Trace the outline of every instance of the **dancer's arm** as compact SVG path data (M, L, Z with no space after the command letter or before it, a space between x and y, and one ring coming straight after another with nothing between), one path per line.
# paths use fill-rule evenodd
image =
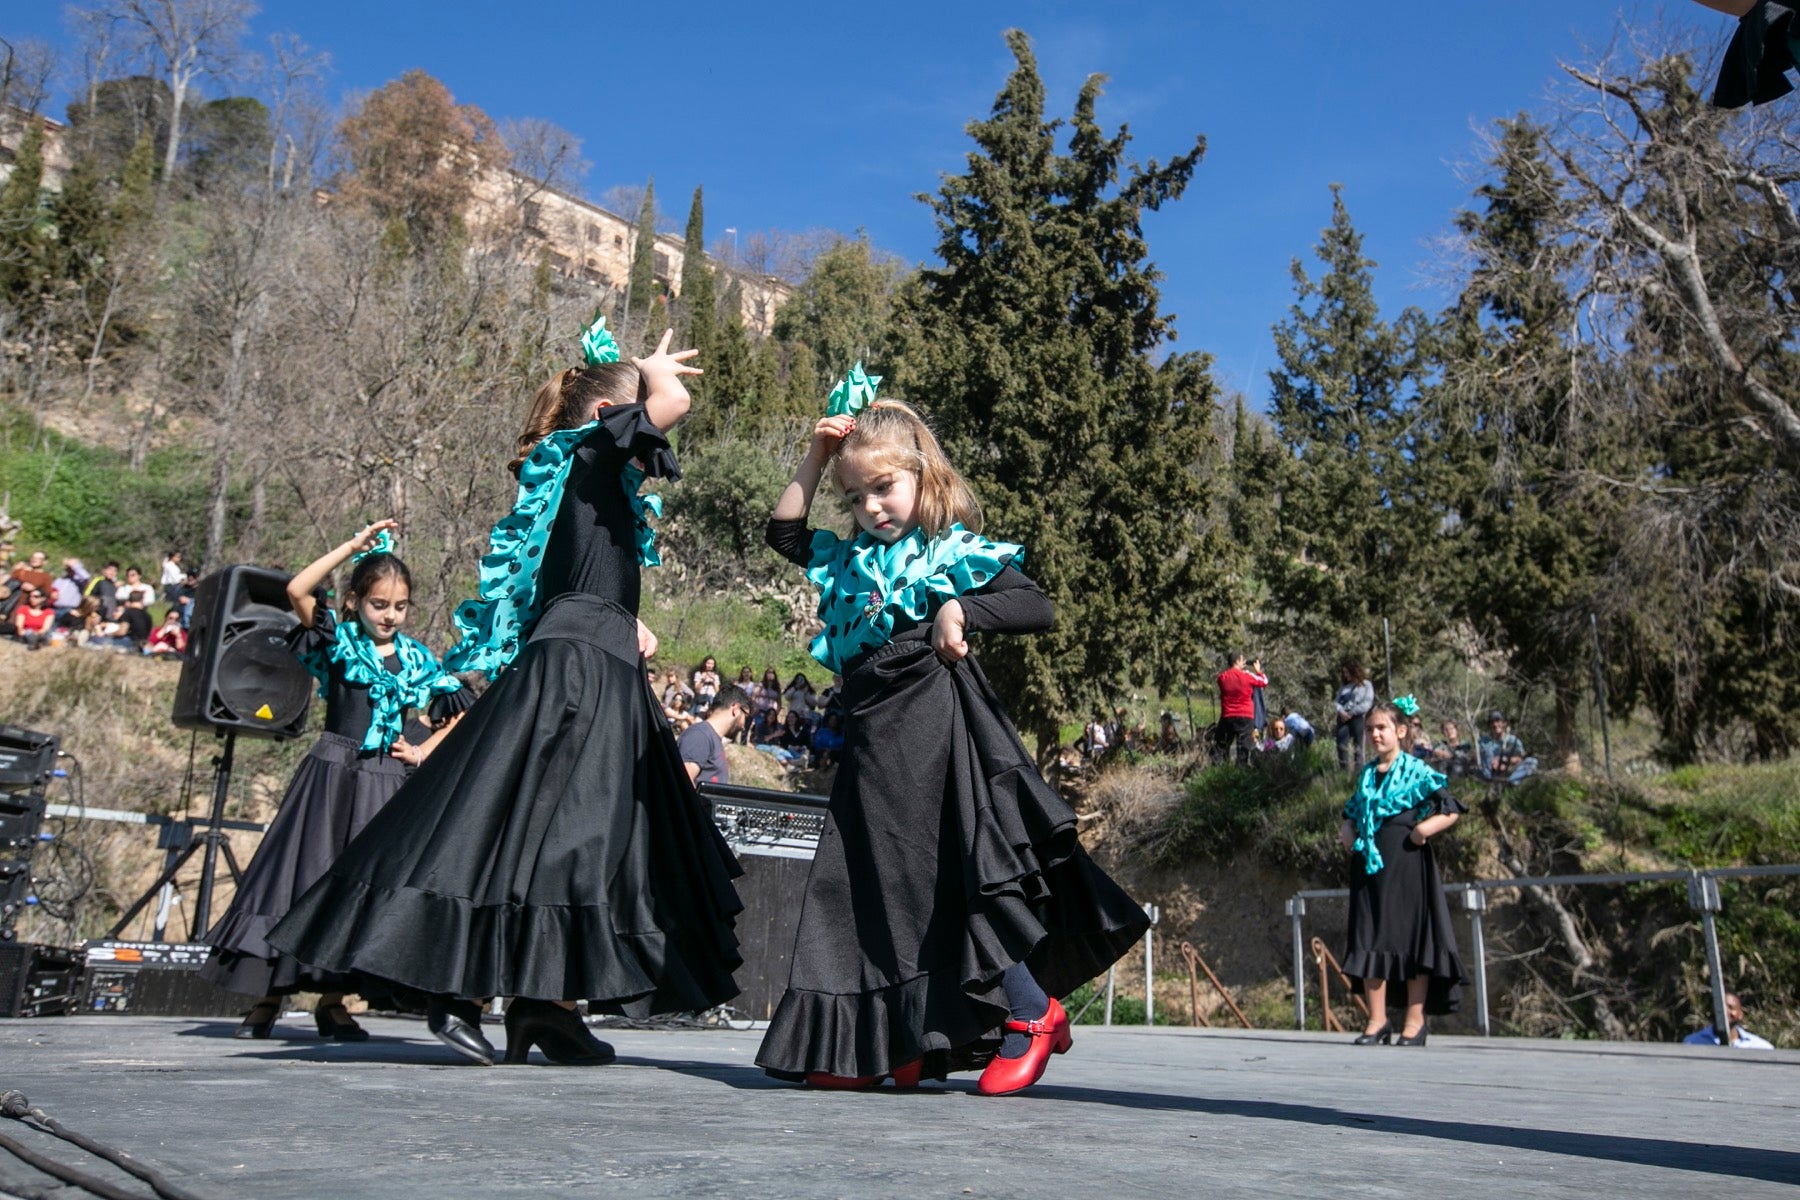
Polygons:
M424 743L414 746L402 736L397 738L390 749L390 756L398 758L412 766L418 766L428 757L462 718L464 714L459 712L448 719Z
M398 522L392 519L384 519L365 526L357 535L331 550L304 568L289 581L286 591L293 609L303 627L312 628L315 622L317 605L315 593L332 572L357 553L373 545L382 532L399 528Z
M648 419L664 433L673 428L689 411L691 398L682 380L683 376L697 376L703 374L702 368L687 365L687 361L699 355L696 348L670 354L668 348L674 331L667 329L652 355L631 360L640 370L644 394L643 402Z
M982 632L1022 633L1039 632L1050 628L1054 621L1054 610L1048 598L1037 584L1015 568L1007 567L979 591L946 602L935 615L932 635L933 647L947 662L957 661L968 654L967 634Z
M818 486L826 466L841 441L854 429L855 419L848 416L829 416L817 421L808 450L799 464L792 479L782 493L772 515L773 521L789 521L804 520L808 515Z

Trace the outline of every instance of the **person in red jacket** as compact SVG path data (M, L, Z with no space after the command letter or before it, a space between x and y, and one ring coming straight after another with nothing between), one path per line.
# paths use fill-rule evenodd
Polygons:
M1234 653L1231 657L1231 665L1217 676L1220 700L1221 717L1216 730L1216 742L1223 757L1234 757L1241 763L1247 763L1252 749L1252 735L1256 710L1255 691L1267 686L1268 680L1260 671L1260 658L1247 670L1243 653Z

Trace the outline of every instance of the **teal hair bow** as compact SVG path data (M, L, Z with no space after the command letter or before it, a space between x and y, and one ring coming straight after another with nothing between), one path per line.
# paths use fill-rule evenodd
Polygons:
M845 378L836 385L830 394L827 416L855 416L876 401L877 390L883 377L867 375L860 360Z
M384 529L380 531L373 543L367 548L353 555L350 560L350 565L355 566L365 559L377 555L394 553L394 541L389 530Z
M604 314L597 313L595 319L581 334L580 341L586 364L591 365L618 362L621 357L618 343L607 329Z
M1420 706L1415 696L1410 694L1393 698L1392 703L1394 707L1407 717L1417 716Z

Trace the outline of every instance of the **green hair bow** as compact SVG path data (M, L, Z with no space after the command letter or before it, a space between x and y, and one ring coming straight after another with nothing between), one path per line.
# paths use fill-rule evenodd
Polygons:
M1394 707L1407 717L1417 716L1420 706L1415 696L1410 694L1393 698L1392 703Z
M374 542L366 549L354 554L350 560L350 564L354 566L367 558L377 555L394 553L394 541L389 530L384 529L379 532Z
M607 329L604 315L598 312L593 322L582 332L580 340L586 364L591 365L618 362L621 357L617 342Z
M860 360L845 378L836 385L830 394L827 415L832 416L848 415L853 417L875 402L877 390L883 377L867 375Z

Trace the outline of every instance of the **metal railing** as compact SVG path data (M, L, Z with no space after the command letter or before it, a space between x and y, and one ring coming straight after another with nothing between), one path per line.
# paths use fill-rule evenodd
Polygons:
M1716 868L1587 875L1556 875L1473 881L1444 885L1445 894L1458 894L1470 919L1477 1027L1483 1036L1491 1035L1483 922L1490 892L1547 887L1615 885L1643 883L1685 883L1690 907L1700 914L1710 978L1716 1029L1730 1029L1725 1009L1725 989L1715 918L1722 909L1719 880L1758 877L1800 876L1800 863L1757 867ZM1296 1029L1304 1029L1306 1020L1304 919L1308 900L1347 899L1349 888L1302 890L1286 901L1286 912L1291 921Z

